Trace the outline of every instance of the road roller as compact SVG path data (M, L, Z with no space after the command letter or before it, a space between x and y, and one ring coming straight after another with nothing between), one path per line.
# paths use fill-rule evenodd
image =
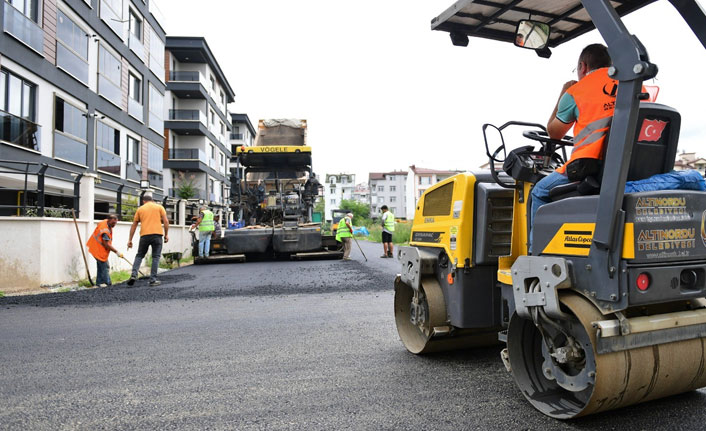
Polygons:
M706 387L706 192L695 190L662 190L625 193L625 183L673 171L681 119L677 109L650 102L642 82L658 74L643 44L624 27L621 17L653 1L610 2L606 0L564 1L460 0L432 21L432 29L449 32L454 45L467 46L470 37L487 38L534 50L541 57L550 58L552 49L594 28L600 32L614 61L609 73L618 83L605 156L598 171L551 191L551 203L541 206L532 222L532 248L528 250L532 185L564 163L573 143L572 138L550 139L542 125L513 120L498 127L488 124L482 126L490 172L462 173L431 186L416 203L410 246L397 249L401 270L395 281L394 313L399 336L409 352L416 354L499 344L501 360L530 404L551 418L570 419ZM671 1L702 44L706 47L706 16L696 1ZM509 128L520 128L523 145L510 151L504 143Z

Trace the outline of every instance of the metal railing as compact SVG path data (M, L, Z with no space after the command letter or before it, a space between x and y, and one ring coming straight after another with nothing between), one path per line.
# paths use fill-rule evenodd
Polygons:
M6 142L36 151L41 151L41 126L33 122L1 110L0 111L0 141Z
M3 190L17 192L17 205L0 204L0 214L4 215L48 217L70 217L71 209L75 210L78 218L79 208L79 199L80 183L83 173L79 173L66 169L41 163L9 160L0 160L0 174L8 174L13 175L22 180L23 186L19 188L4 187ZM61 194L54 194L47 192L45 184L47 178L73 182L73 195ZM71 204L62 204L55 206L51 203L47 206L47 201L59 202L71 199ZM36 179L36 189L30 187L30 179ZM65 176L51 175L55 172L63 173Z

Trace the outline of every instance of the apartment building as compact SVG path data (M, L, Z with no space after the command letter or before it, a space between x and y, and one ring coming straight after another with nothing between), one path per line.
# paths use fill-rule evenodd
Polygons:
M706 176L706 161L703 157L697 156L697 154L693 152L688 152L682 151L682 153L678 153L675 161L674 170L680 171L683 170L697 170L702 176Z
M229 203L230 185L229 163L231 156L231 118L226 105L234 101L235 94L204 37L176 37L170 36L166 38L165 73L167 80L166 104L168 114L165 123L165 147L164 151L165 187L171 197L183 199L196 199L204 201L213 207L216 213L226 212Z
M380 215L380 206L387 205L390 211L394 214L396 218L407 219L406 198L406 186L408 171L391 171L389 172L375 172L369 173L370 197L371 218L378 218Z
M406 212L411 220L414 216L415 209L418 200L428 188L435 184L461 172L453 170L438 170L422 168L411 165L407 173L406 192Z
M325 181L322 185L324 188L325 218L328 222L332 220L332 215L331 210L339 208L343 200L351 200L354 198L355 182L355 174L342 173L338 174L326 174Z
M148 181L158 200L164 193L162 154L164 143L164 56L165 32L155 18L151 0L4 0L0 9L0 164L0 205L19 205L20 198L29 205L38 200L52 207L76 208L79 178L87 174L97 174L95 194L96 217L115 211L123 193L136 193ZM21 215L18 208L1 215ZM25 179L23 171L31 173Z
M367 182L356 184L353 193L353 198L356 202L364 204L369 206L370 200L370 189Z

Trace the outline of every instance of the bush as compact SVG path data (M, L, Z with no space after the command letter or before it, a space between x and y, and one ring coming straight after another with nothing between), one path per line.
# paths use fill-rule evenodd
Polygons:
M394 244L407 244L410 240L412 222L397 222L395 226L395 231L392 238ZM367 227L370 234L368 237L369 241L381 243L382 241L382 226L378 224L372 224Z

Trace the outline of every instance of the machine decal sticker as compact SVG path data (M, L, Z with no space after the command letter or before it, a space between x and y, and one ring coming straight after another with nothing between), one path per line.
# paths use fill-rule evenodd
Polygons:
M690 220L690 216L687 210L687 199L684 197L645 197L637 199L635 206L635 221L644 222L681 221Z
M435 219L432 217L425 217L424 219L424 223L434 223Z
M590 248L592 239L593 233L592 231L574 231L566 230L563 232L564 236L564 243L565 247L570 248Z
M449 246L451 250L456 250L457 242L458 227L453 225L450 229L450 246Z
M704 245L705 247L706 245L706 210L702 213L701 230L701 238Z
M436 243L440 243L443 232L414 232L412 236L412 241L415 242Z
M659 253L647 253L646 258L663 258L673 256L689 256L689 251L687 250L696 248L696 228L683 228L681 229L649 229L641 230L637 238L638 251L655 251Z
M460 214L463 206L463 201L461 200L456 200L458 201L454 201L453 210L453 218L456 219L460 218Z
M663 132L668 122L663 121L654 119L656 120L645 119L643 122L640 133L638 137L638 141L643 142L655 142L660 140Z
M590 251L595 227L595 223L564 223L556 232L553 238L546 246L542 252L544 254L566 255L579 256L588 256ZM622 258L633 259L635 246L634 231L634 223L624 223Z

